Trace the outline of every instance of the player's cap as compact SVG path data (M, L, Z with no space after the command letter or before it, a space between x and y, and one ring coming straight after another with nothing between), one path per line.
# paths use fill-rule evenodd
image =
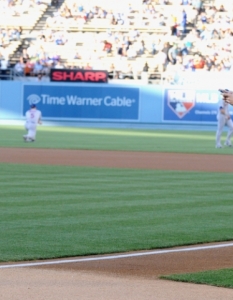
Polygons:
M29 107L34 108L36 108L36 106L37 105L33 104Z

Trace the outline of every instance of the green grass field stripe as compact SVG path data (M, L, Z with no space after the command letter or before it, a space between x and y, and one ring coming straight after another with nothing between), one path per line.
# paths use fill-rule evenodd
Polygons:
M186 282L200 284L204 284L221 287L229 288L233 288L233 283L232 279L233 277L233 269L222 269L220 270L208 271L196 273L182 274L173 275L165 276L161 276L161 278L166 279L178 281L182 282Z
M36 148L57 149L103 150L116 151L135 151L158 152L196 153L207 154L233 154L233 148L226 147L222 149L215 149L215 132L187 131L143 130L109 129L95 129L81 128L59 127L39 127L37 135L37 139L35 143L24 143L22 137L25 132L22 125L21 129L14 126L10 128L2 126L0 132L0 147L23 148L27 148L32 149ZM223 142L225 133L224 132L222 140Z
M70 127L65 127L39 126L38 129L39 131L44 132L76 133L81 134L99 135L103 135L110 136L108 135L119 136L124 136L147 137L151 137L176 138L180 138L191 139L193 138L202 140L207 139L213 140L215 138L212 136L210 136L209 132L194 131L190 133L189 131L182 131L148 130L130 129L132 130L122 129L101 129ZM2 130L22 131L24 127L14 126L0 126Z
M174 246L216 241L233 240L232 219L232 174L202 173L143 170L129 170L75 167L15 165L0 164L0 196L1 242L0 247L1 261L59 257L117 252L133 250L161 248Z

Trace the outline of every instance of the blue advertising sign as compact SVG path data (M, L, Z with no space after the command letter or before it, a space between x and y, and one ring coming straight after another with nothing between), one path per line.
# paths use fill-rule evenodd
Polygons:
M218 91L210 90L181 89L171 88L173 89L166 89L164 92L163 115L163 121L172 121L205 122L216 122L216 118L219 107L220 95Z
M91 119L138 120L139 116L139 88L115 87L95 87L75 86L41 85L24 85L23 108L23 115L28 109L30 104L36 104L38 108L42 111L43 118L54 119Z

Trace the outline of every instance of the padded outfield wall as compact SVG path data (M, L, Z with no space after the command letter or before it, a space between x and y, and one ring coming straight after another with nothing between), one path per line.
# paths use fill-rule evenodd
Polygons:
M82 121L93 122L153 124L186 124L207 125L216 124L216 118L220 97L218 90L203 89L205 88L195 89L190 87L145 85L115 84L54 83L46 82L41 83L35 82L1 81L0 84L0 120L22 120L26 111L31 103L36 103L38 108L42 111L43 119L49 121Z

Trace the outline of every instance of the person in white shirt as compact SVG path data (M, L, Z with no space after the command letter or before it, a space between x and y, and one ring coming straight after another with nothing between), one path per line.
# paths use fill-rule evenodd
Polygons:
M1 70L6 70L8 68L8 64L9 64L8 60L4 58L5 59L1 60Z
M218 111L217 116L218 126L217 124L216 141L216 148L222 148L221 141L221 136L225 125L227 125L229 129L226 140L224 144L227 146L231 147L232 146L231 141L231 137L233 134L233 124L229 111L229 106L227 102L222 99L220 102Z
M34 142L36 138L37 125L40 124L42 124L41 120L42 116L41 111L37 109L35 104L32 104L30 108L26 113L26 117L25 128L27 130L27 134L23 136L24 141L27 142Z

